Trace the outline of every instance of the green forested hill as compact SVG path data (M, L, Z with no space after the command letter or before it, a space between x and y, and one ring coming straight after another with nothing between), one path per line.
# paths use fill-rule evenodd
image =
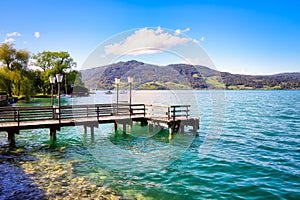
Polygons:
M103 89L105 90L114 88L114 78L119 76L124 87L127 86L127 76L134 76L134 87L137 89L300 89L300 73L297 72L293 73L284 73L272 75L261 75L257 76L249 75L233 74L226 72L220 72L204 66L198 66L183 64L175 64L164 66L153 65L140 62L132 60L134 61L120 62L105 66L85 70L81 71L83 81L88 88L93 89Z

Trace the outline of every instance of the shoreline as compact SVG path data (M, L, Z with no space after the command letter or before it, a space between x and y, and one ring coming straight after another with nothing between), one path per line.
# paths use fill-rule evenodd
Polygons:
M36 153L36 155L26 152L22 149L19 148L15 149L11 149L5 146L1 146L0 157L1 158L0 165L0 199L35 199L39 200L48 199L70 199L83 198L98 199L96 198L118 200L123 199L122 195L108 188L104 185L93 183L86 177L72 174L73 170L72 165L77 161L73 161L66 163L61 163L54 159L48 158L48 156ZM56 156L64 156L62 151L58 151ZM56 151L48 153L55 154Z

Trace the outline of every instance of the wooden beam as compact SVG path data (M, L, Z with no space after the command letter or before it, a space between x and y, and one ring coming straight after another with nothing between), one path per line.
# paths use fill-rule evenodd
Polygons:
M127 125L124 121L123 126L123 134L126 134L127 129L126 131L126 125Z
M15 132L12 128L12 130L8 130L7 133L7 138L8 142L11 147L15 147Z
M153 127L154 129L153 125L154 127L153 123L149 123L149 134L153 134Z
M94 126L92 126L90 127L91 131L91 135L94 135Z
M88 126L84 125L83 124L84 134L87 134L87 127Z
M53 127L55 126L49 128L49 139L53 142L55 142L57 139L56 133L57 127Z
M114 123L114 132L117 132L118 129L118 125L116 121Z

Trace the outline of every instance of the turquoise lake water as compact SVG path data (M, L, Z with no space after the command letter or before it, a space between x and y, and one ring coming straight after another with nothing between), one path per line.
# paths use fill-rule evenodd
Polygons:
M29 154L41 159L45 157L70 169L62 179L70 180L75 177L83 177L96 186L109 188L121 195L126 199L248 199L299 199L300 195L300 91L175 91L134 91L133 96L133 103L165 104L192 104L191 116L200 116L200 128L196 135L186 127L186 134L177 134L169 141L168 136L168 131L156 128L153 134L149 135L146 127L134 126L130 134L113 133L113 125L100 125L95 131L95 135L92 140L90 134L84 135L82 127L65 127L58 134L57 149L46 148L48 144L48 130L44 129L23 131L17 137L16 144ZM89 97L64 100L64 104L103 103L115 101L115 95L106 95L102 92L97 92ZM47 168L50 161L44 161L44 165L40 164L40 169ZM0 133L0 142L5 142L5 134ZM126 101L128 95L122 94L119 100ZM34 104L45 105L49 102L38 102ZM60 194L65 197L69 194Z

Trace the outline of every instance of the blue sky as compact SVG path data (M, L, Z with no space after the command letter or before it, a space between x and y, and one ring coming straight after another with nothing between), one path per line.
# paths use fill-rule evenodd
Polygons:
M0 0L0 42L9 42L14 43L17 49L28 49L32 54L43 51L68 51L77 63L79 68L93 51L100 45L123 32L130 30L138 30L152 26L156 31L158 27L170 30L179 30L184 36L196 41L203 48L214 63L217 69L234 73L255 74L272 74L282 72L300 71L300 5L299 1L281 0L247 0L243 1L233 0L200 0L196 1L188 0L181 1L171 0L160 1L114 0L106 1L93 0ZM159 62L159 56L155 57L155 52L152 56L153 62ZM175 60L166 59L161 61L163 65ZM148 55L137 57L137 59L145 59Z

